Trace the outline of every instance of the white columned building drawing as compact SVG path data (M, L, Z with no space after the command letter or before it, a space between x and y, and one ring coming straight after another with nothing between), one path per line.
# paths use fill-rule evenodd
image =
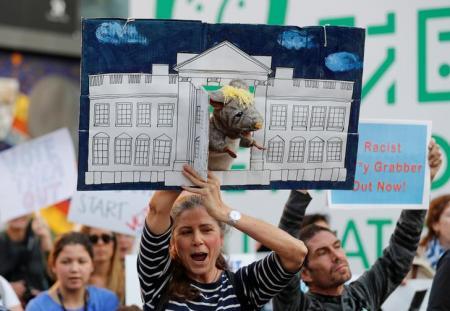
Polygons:
M208 111L205 87L226 85L233 79L239 78L246 81L254 94L256 107L265 118L264 128L254 133L254 138L267 149L251 148L248 170L218 172L225 185L260 184L268 185L272 181L342 181L346 180L345 155L353 89L353 82L328 80L293 79L293 68L275 68L275 77L269 77L272 73L270 56L249 55L230 43L225 41L199 54L177 53L177 63L173 69L179 74L170 74L168 64L153 64L152 74L136 73L109 73L89 76L89 93L90 105L88 170L85 177L87 184L135 182L163 182L167 185L177 184L173 176L180 173L183 163L206 162L207 149L198 129L207 125Z

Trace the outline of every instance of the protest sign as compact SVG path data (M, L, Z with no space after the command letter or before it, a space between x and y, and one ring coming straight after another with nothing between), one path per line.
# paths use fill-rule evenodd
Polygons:
M78 190L128 190L163 189L187 184L182 172L183 164L189 164L206 177L207 168L215 167L224 189L352 189L358 136L358 124L363 65L365 31L361 28L328 26L305 27L244 24L208 24L195 21L85 19L83 26L79 142L79 175ZM235 115L234 109L221 109L220 117L216 112L209 135L209 100L212 96L219 103L234 101L239 106L243 103L252 109L242 109ZM241 147L249 147L250 155L243 165L233 166L239 139ZM233 89L230 84L235 78L241 80Z
M130 305L134 304L138 305L142 305L142 301L137 270L137 255L135 254L125 256L125 301L126 305Z
M382 310L418 310L423 311L427 310L428 302L432 283L432 279L411 279L413 280L408 280L406 284L398 287L396 289L385 301L382 306Z
M430 123L425 121L410 121L376 120L366 121L360 123L360 139L358 147L357 164L353 190L347 191L330 191L330 206L349 207L377 205L390 206L405 208L427 208L430 188L429 173L427 162L427 148L430 137L431 127Z
M134 235L141 232L147 212L149 199L151 195L151 191L86 191L84 192L76 192L71 202L68 217L70 221L81 224L125 234Z
M72 196L75 191L77 177L73 144L67 129L61 129L54 132L0 153L0 197L2 201L0 208L0 222L4 222L17 217L30 213L44 207L64 200Z

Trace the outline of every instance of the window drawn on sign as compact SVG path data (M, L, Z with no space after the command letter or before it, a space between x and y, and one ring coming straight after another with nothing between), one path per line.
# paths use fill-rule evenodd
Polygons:
M345 107L329 107L328 118L327 130L332 131L342 131L344 130L345 122Z
M200 137L196 137L194 143L194 158L199 158L200 150Z
M116 126L132 126L132 103L128 103L120 102L116 104Z
M286 129L287 109L287 105L272 105L271 107L270 128L273 129L279 129L284 130Z
M105 126L109 126L110 118L110 108L109 103L96 103L94 106L94 126L100 126L98 127Z
M343 144L342 139L341 139L337 137L332 137L334 138L330 138L327 142L327 160L328 162L337 161L341 161L342 155L342 150Z
M268 144L267 157L267 161L270 162L282 163L283 161L284 150L285 146L285 141L279 136L277 136L269 140Z
M309 115L309 107L305 105L295 105L293 106L292 125L292 129L295 130L307 130L308 119Z
M109 165L109 139L110 137L105 133L100 132L93 136L93 145L92 147L93 151L92 164L95 165Z
M151 103L143 103L139 102L137 105L137 126L151 126Z
M166 135L161 135L154 140L153 145L153 165L162 166L168 166L170 162L171 153L172 147L172 139Z
M324 130L325 125L326 113L326 107L322 106L314 106L312 107L311 124L311 130Z
M144 166L148 166L149 162L150 144L150 137L145 134L141 134L137 136L135 143L135 165Z
M324 142L324 140L317 136L315 137L309 141L309 147L308 162L316 163L323 162Z
M196 117L195 115L196 124L200 124L202 119L202 115L203 113L201 109L201 106L197 105L196 108Z
M171 127L173 126L174 108L174 104L168 103L162 103L158 104L158 127Z
M132 137L125 133L122 133L122 134L115 138L114 146L115 150L115 164L131 164L131 157L132 141Z
M298 136L299 137L294 137L290 142L289 149L289 153L288 162L304 162L304 156L305 152L306 142L305 138Z

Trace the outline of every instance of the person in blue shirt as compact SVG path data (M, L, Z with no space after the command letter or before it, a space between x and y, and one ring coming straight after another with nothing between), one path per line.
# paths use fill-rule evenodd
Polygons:
M108 290L91 286L87 286L90 277L93 271L93 251L91 243L87 235L79 232L70 232L59 237L55 243L53 250L49 257L48 266L56 281L54 285L48 290L42 293L30 301L26 308L27 311L38 311L42 310L51 311L85 311L116 310L119 306L119 301L116 295L112 292Z

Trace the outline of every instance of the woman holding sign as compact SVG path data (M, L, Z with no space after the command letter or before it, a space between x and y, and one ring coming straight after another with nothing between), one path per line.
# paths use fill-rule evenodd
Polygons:
M219 309L236 310L244 310L259 309L283 288L289 280L300 268L306 255L307 250L303 243L276 227L232 209L222 201L220 193L220 184L217 178L209 172L207 181L201 179L191 167L185 166L183 173L196 187L182 187L192 193L178 199L179 191L157 191L152 198L141 242L138 260L138 271L142 295L145 301L144 310L215 310ZM222 251L226 223L257 240L274 251L261 260L241 268L234 273L228 271Z

